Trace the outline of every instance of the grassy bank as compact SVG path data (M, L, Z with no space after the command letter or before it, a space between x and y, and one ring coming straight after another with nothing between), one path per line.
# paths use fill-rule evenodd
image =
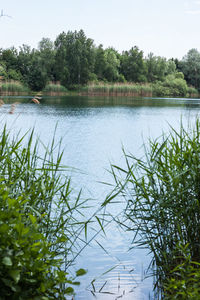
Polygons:
M117 194L121 194L127 201L123 219L116 220L127 230L132 231L133 235L133 243L135 247L147 248L153 257L151 266L155 280L155 287L158 292L157 299L199 299L194 296L199 295L200 287L200 207L199 203L200 189L199 183L200 179L199 171L200 161L200 122L197 118L195 128L190 128L186 130L181 126L179 133L172 129L168 136L164 136L159 140L151 141L148 147L145 148L145 155L144 159L138 159L131 155L124 154L128 168L113 167L113 175L116 182L116 188L114 192L114 198L110 197L105 203L112 202ZM192 290L194 297L188 297Z

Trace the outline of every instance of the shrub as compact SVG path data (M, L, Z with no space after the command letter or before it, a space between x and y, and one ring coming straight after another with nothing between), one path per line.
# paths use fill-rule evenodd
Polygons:
M163 96L176 96L174 97L186 96L188 89L186 82L182 77L182 73L175 73L175 75L173 74L169 75L165 77L164 81L158 81L152 85L153 89L153 95L156 96L162 97Z
M73 284L73 280L68 277L68 273L61 270L61 266L62 260L57 258L57 252L50 250L51 246L44 235L40 231L40 227L36 217L30 210L28 214L26 207L29 204L24 193L16 199L11 198L9 195L10 192L6 185L1 184L0 189L0 276L0 280L1 294L0 299L34 299L65 299L66 294L73 293L73 288L68 285ZM57 241L53 242L56 246ZM43 218L42 214L40 217Z

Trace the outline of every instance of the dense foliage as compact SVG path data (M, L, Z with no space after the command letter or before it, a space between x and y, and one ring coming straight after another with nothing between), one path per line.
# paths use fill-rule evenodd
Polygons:
M1 262L0 267L0 274L1 300L12 299L59 299L65 299L65 295L73 292L73 288L65 285L74 283L70 278L66 278L69 274L61 270L62 259L58 259L56 251L50 250L51 246L44 234L40 232L40 228L39 223L33 212L30 211L25 207L29 205L24 193L16 199L9 197L9 190L5 184L0 186L0 258Z
M130 50L120 53L112 47L104 49L102 45L96 46L91 38L87 38L83 30L78 31L69 31L60 33L54 42L47 38L43 38L38 45L38 49L32 49L27 45L22 45L18 50L14 47L7 49L0 49L0 77L6 80L12 79L20 81L32 90L39 91L44 89L48 82L60 82L65 88L72 89L80 85L84 85L91 81L115 82L154 83L158 84L158 91L161 86L162 93L171 94L170 88L182 87L174 94L178 96L186 96L185 86L183 87L186 83L200 90L200 53L195 49L191 49L188 53L182 60L172 59L167 59L159 56L155 56L151 53L146 57L138 47L134 46ZM183 75L177 79L176 73L182 73ZM165 78L170 75L173 77ZM173 82L169 83L170 78Z

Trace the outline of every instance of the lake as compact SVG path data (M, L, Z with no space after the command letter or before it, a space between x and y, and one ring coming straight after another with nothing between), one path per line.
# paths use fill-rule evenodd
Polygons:
M72 178L73 193L77 193L82 188L82 198L89 198L91 206L96 207L105 200L106 196L113 188L100 182L113 183L113 179L109 172L111 163L123 167L125 163L123 157L122 146L127 153L131 153L138 157L142 156L144 152L142 145L148 142L148 138L156 138L169 131L170 126L179 129L181 120L185 126L193 123L199 112L200 104L200 99L142 98L122 98L84 97L71 96L67 97L45 97L41 100L41 104L37 105L31 102L31 97L4 97L5 105L0 108L0 121L1 127L6 122L9 129L14 133L20 130L22 134L32 127L45 145L51 141L56 125L56 140L59 141L62 137L62 148L64 149L63 164L70 167L68 173ZM88 270L87 275L81 278L81 286L77 288L76 300L86 299L96 299L102 300L123 299L135 299L140 300L153 298L152 287L152 278L144 278L151 258L145 250L129 249L131 245L132 233L128 233L118 228L115 222L111 222L106 228L106 236L102 233L93 240L89 247L86 247L77 260L76 268L81 267ZM116 204L110 206L110 211L115 217L124 209L123 204ZM14 114L8 114L11 105L15 101L19 101ZM90 283L95 279L93 285Z

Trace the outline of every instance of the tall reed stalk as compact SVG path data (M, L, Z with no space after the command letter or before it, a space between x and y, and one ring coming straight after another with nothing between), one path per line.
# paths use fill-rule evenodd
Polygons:
M81 88L80 91L81 94L94 95L118 96L152 96L152 89L150 85L146 84L126 83L121 84L119 83L108 84L102 83L98 83L100 84L90 84Z
M116 183L116 189L113 195L108 198L104 204L111 202L119 193L126 199L126 206L123 219L117 221L128 230L133 232L133 246L147 248L152 255L151 267L156 280L155 287L162 293L158 293L158 299L162 294L165 284L171 275L171 271L183 262L181 253L177 246L179 244L186 245L192 261L200 262L200 172L200 122L197 118L194 128L185 129L182 124L179 131L175 131L172 127L168 136L164 136L160 139L154 141L150 141L149 147L144 148L146 154L143 159L139 159L131 155L124 153L126 161L127 168L123 169L117 166L113 166L112 170Z

